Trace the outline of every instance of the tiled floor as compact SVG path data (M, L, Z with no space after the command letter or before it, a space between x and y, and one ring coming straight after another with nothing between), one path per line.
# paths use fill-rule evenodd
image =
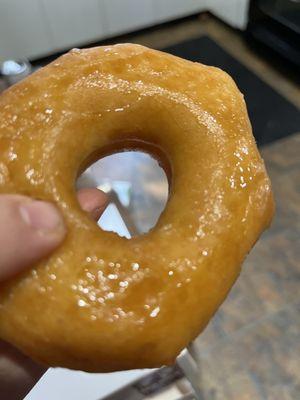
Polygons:
M226 399L295 400L300 398L300 312L300 245L300 133L263 148L262 153L272 181L277 207L276 215L271 228L263 236L252 251L244 264L241 275L229 296L207 328L197 341L199 353L200 377L202 387L207 399L212 400Z

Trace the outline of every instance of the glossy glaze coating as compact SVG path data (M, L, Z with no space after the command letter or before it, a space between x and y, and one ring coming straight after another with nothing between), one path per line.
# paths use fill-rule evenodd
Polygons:
M91 371L109 371L132 368L155 367L173 362L178 353L201 332L224 299L239 274L241 263L263 230L269 225L273 212L273 202L269 180L254 141L243 97L230 77L219 69L187 61L136 45L125 44L84 50L73 50L4 93L0 99L0 193L18 193L55 202L63 214L69 232L64 243L52 256L36 265L22 276L0 288L0 336L34 358L47 364ZM169 201L155 228L146 235L129 240L101 230L80 208L75 196L74 183L79 170L93 154L110 152L127 147L159 150L170 167L171 185Z

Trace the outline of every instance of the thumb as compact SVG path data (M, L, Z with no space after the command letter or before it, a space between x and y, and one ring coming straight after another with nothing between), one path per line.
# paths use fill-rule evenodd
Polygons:
M53 204L46 202L38 201L24 196L14 195L0 195L0 282L11 277L37 261L47 255L57 247L64 238L66 231L63 220L59 212Z

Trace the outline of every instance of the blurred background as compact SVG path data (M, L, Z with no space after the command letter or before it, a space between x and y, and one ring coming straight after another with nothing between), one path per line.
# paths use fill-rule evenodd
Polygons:
M175 366L152 371L132 371L110 374L91 374L51 368L26 398L28 400L53 400L141 399L268 400L300 400L300 177L300 96L299 87L300 53L300 0L35 0L0 0L0 92L73 47L84 47L121 42L132 42L158 49L192 60L222 68L233 77L245 97L254 134L272 180L277 208L276 216L271 228L263 236L245 262L242 273L227 299L204 332L195 342L187 355L183 353ZM168 185L165 173L151 155L139 152L124 152L103 158L92 165L78 178L77 187L97 187L107 192L110 197L110 204L98 223L102 229L111 230L129 238L146 232L154 226L167 203Z

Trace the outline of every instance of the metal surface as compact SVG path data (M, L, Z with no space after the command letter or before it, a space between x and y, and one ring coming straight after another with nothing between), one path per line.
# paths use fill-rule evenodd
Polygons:
M144 377L101 399L102 400L121 400L125 399L130 400L157 400L165 399L168 400L204 400L203 394L200 387L200 370L196 361L194 353L193 345L183 351L177 359L176 364L170 367L163 367Z

